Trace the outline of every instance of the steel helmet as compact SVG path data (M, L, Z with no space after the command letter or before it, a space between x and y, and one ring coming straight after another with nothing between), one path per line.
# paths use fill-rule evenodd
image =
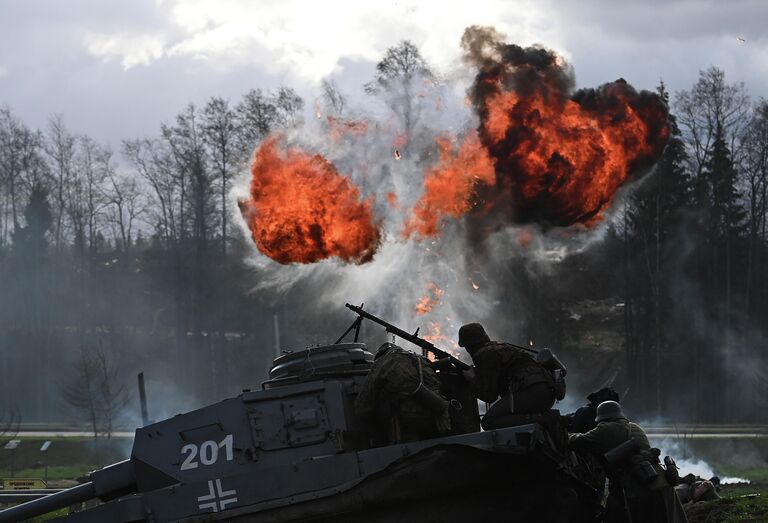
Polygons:
M464 325L459 329L458 336L458 344L462 347L469 347L478 345L489 342L491 340L480 323L470 323Z
M599 422L613 419L626 418L623 413L620 405L617 401L608 400L610 401L605 401L599 404L597 408L595 421L599 423Z

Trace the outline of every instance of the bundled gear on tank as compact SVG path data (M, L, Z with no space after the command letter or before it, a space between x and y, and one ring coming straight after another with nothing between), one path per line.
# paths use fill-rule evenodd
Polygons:
M597 407L596 428L582 434L571 434L569 440L571 448L578 452L589 453L602 458L609 480L609 495L606 507L606 522L659 522L687 522L686 515L667 478L666 472L659 462L660 450L652 448L644 431L640 426L627 420L617 401L605 401Z
M584 433L596 427L596 418L598 405L606 401L612 401L619 402L619 395L613 388L607 387L591 393L587 397L589 403L581 407L574 412L568 415L569 422L568 427L569 432L574 433Z
M406 441L436 437L450 431L449 402L440 395L440 382L436 373L426 358L390 343L382 345L376 355L373 366L364 383L355 401L355 410L357 414L374 422L388 431L390 441Z
M559 360L548 350L544 355L544 363L540 362L534 356L533 351L511 344L492 341L479 323L471 323L461 327L459 331L459 345L464 347L470 355L474 363L474 374L473 387L478 398L487 403L493 403L484 416L482 423L484 428L491 429L507 425L505 421L510 415L533 414L544 414L550 410L558 396L562 397L565 392L564 378L566 369Z

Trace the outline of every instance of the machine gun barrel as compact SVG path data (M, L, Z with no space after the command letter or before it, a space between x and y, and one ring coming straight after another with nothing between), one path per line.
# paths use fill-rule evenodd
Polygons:
M345 306L363 318L368 319L385 327L387 332L408 341L424 350L433 354L439 359L443 359L448 358L452 364L461 370L466 370L472 367L446 352L438 348L433 344L417 335L418 330L412 334L407 332L364 310L363 308L347 303Z

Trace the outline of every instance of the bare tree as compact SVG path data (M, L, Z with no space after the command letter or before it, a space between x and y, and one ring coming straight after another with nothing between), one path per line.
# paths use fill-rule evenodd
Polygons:
M175 169L175 165L172 154L164 142L146 139L138 139L123 141L123 154L128 161L136 170L139 175L148 183L151 190L149 195L148 210L150 217L150 222L155 230L156 237L162 240L169 247L174 247L181 236L179 229L184 202L182 190L183 185L179 183L180 177Z
M730 150L735 154L739 151L737 141L746 122L749 109L749 99L743 83L730 84L726 82L724 71L716 67L711 67L705 71L700 71L699 79L690 91L681 91L677 93L675 107L679 124L686 142L691 152L693 162L692 169L697 178L701 175L714 146L718 127L721 129Z
M228 102L222 98L213 98L205 106L203 116L204 139L209 148L209 155L212 164L218 175L221 222L221 252L222 258L226 257L226 251L228 235L227 229L228 225L227 193L229 186L229 181L237 165L239 157L237 147L238 132L237 117L234 111L230 109Z
M417 97L417 83L433 84L436 79L433 72L421 55L417 47L411 41L403 40L396 46L388 48L384 56L376 65L376 73L373 80L365 85L365 92L382 97L392 111L401 118L407 146L411 142L414 130L419 121L421 110L421 98Z
M104 186L102 190L102 195L106 211L106 218L113 228L113 235L116 247L124 252L132 246L134 224L144 211L143 196L135 179L129 175L119 174L111 164L111 152L106 151L100 156L101 170L105 175Z
M78 142L78 149L76 158L77 170L79 174L77 183L82 192L80 198L85 229L87 229L87 236L88 252L91 257L95 254L97 233L99 231L104 204L103 191L104 184L108 174L110 151L105 147L101 146L88 136L80 136Z
M62 115L55 115L50 118L47 139L45 145L45 150L49 157L54 178L55 217L54 228L54 242L57 254L61 251L63 243L63 220L66 210L65 191L72 175L76 138L67 130Z
M271 97L258 89L254 89L245 94L235 109L238 116L238 126L240 130L240 149L244 155L249 155L260 141L265 138L278 123L278 111Z
M127 404L129 398L117 364L112 356L100 345L94 356L98 379L98 390L103 430L109 440L114 431L116 422L119 418L121 411Z
M78 415L89 423L95 440L101 433L109 439L113 433L121 411L127 404L129 397L114 357L99 342L99 347L95 350L82 347L73 368L73 376L67 381L60 385L62 396Z
M277 109L277 115L279 124L283 127L293 127L297 125L301 122L301 112L304 106L304 100L298 95L294 89L285 86L281 86L274 98L274 104Z
M322 95L323 100L326 106L330 108L336 116L342 116L346 107L346 99L335 82L333 80L323 79L321 83Z
M94 439L98 439L100 425L98 373L97 363L93 357L86 349L81 347L77 360L74 366L74 375L70 381L63 383L60 387L63 399L91 426Z

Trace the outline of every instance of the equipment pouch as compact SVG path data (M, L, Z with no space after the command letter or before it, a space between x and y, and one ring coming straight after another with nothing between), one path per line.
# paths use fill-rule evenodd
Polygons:
M413 393L411 397L417 401L428 410L437 414L443 413L447 411L449 406L449 402L441 396L423 385L423 382Z
M665 476L668 482L672 486L677 486L680 482L679 471L673 458L669 456L664 457L665 472Z
M631 469L631 472L633 476L641 485L647 485L657 479L659 474L650 462L644 460L634 464Z

